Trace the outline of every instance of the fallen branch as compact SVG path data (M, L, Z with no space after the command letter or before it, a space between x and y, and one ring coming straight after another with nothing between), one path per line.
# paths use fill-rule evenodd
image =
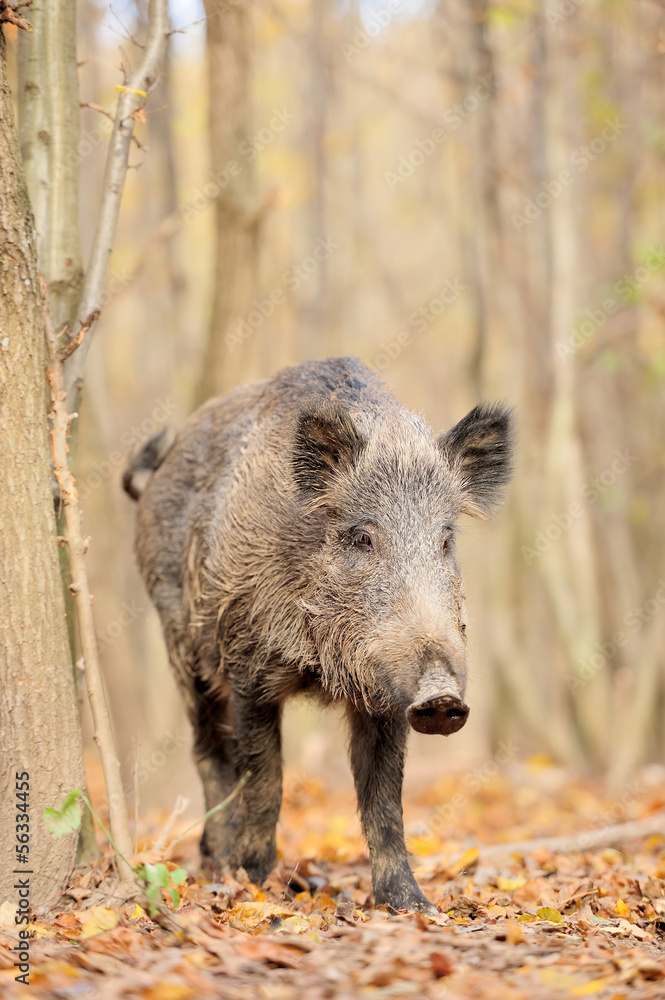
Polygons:
M571 835L518 841L510 843L480 847L480 861L485 862L493 862L501 858L528 854L544 849L560 854L589 851L618 846L653 835L661 835L665 838L665 812L661 812L641 820L624 823Z
M99 749L108 798L109 824L118 852L117 862L122 883L133 887L133 871L126 859L132 856L132 847L119 762L116 756L110 719L99 661L92 609L92 601L84 558L87 542L83 535L77 489L68 463L68 432L72 417L67 410L62 352L50 320L46 283L41 279L45 331L49 357L48 378L51 393L50 432L53 469L64 511L71 572L71 589L75 597L75 604L89 700L94 724L94 738ZM84 335L83 328L73 340L80 343Z
M157 80L166 46L169 28L168 17L168 0L150 0L148 34L139 65L122 86L118 85L119 96L107 156L99 213L88 266L86 270L78 313L81 326L85 324L86 318L98 312L102 304L105 283L118 221L121 201L128 165L128 158L137 113ZM67 395L67 406L70 412L77 410L86 356L92 340L89 335L68 361L65 371L65 387Z

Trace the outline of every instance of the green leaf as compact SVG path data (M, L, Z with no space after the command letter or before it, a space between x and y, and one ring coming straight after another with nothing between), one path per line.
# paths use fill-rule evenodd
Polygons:
M180 901L180 896L176 888L170 888L169 891L172 900L175 907L177 907Z
M158 882L160 886L166 888L169 886L170 874L168 869L165 864L161 863L154 864L154 869Z
M147 884L158 888L163 887L167 887L169 883L169 871L163 863L158 863L154 865L149 863L145 863L140 874L140 875Z
M161 891L158 885L146 885L145 893L148 903L148 910L151 917L155 916L160 911L161 903Z
M177 885L184 881L188 877L188 873L184 868L180 868L170 872L170 880L173 885Z
M81 821L81 811L78 801L83 794L80 789L74 789L66 795L59 809L45 808L43 814L46 825L52 836L56 838L73 832L79 829Z

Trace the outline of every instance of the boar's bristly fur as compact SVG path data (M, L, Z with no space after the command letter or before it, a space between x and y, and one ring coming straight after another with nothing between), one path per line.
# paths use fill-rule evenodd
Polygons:
M212 871L244 866L253 880L265 879L276 861L275 829L281 804L281 712L286 699L300 692L345 705L349 721L350 755L362 823L370 851L375 899L398 909L432 909L410 872L404 841L401 800L403 766L408 729L448 735L465 724L466 640L463 586L455 551L455 521L462 512L486 517L496 508L511 469L510 415L503 407L478 407L438 440L420 417L406 409L354 358L309 363L283 370L268 381L241 387L202 406L187 422L172 445L161 438L148 443L126 471L123 485L137 501L136 552L141 572L161 620L166 643L194 730L196 759L209 809L226 797L242 774L252 772L234 805L208 819L202 841L203 864Z

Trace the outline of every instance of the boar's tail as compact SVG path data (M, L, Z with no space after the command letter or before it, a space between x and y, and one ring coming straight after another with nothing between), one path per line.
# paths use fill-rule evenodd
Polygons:
M132 499L138 500L146 488L153 473L162 463L173 444L175 439L175 432L167 427L146 442L143 446L134 456L123 474L122 481L123 488Z

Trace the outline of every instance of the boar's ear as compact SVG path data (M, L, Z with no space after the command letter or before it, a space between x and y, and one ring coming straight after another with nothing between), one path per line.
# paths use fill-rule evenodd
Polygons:
M349 414L336 402L331 400L312 407L302 412L297 420L293 464L296 481L302 491L309 493L322 491L335 471L352 465L365 444Z
M511 477L513 452L512 412L504 406L483 404L475 408L451 429L439 436L437 445L459 481L462 494L461 512L484 518L490 517L502 500L504 488Z

